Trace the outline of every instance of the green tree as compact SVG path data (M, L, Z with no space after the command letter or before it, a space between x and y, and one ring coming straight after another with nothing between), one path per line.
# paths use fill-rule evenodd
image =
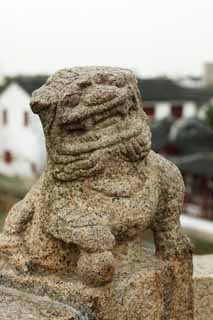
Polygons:
M206 116L207 121L210 126L213 127L213 104L210 104L208 107L207 111Z

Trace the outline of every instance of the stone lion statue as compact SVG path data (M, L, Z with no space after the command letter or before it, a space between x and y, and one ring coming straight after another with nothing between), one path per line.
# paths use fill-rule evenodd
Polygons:
M148 119L142 108L142 103L135 76L130 70L107 67L77 67L59 71L49 78L45 84L32 94L31 109L40 117L45 135L48 161L45 171L23 200L17 203L9 212L0 241L0 253L9 257L17 268L25 272L56 272L66 274L72 273L87 285L98 286L111 281L120 260L127 256L129 243L136 243L146 229L152 229L156 247L156 254L163 259L170 259L192 251L187 237L181 234L179 218L182 208L184 193L184 186L182 178L176 166L151 150L151 136ZM138 241L140 247L142 242Z

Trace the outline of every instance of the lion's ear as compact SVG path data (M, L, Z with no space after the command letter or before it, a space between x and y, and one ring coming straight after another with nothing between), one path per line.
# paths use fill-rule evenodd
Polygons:
M48 104L41 104L41 102L33 101L31 98L30 105L32 112L38 115L39 115L43 112L41 111L45 111L51 108L52 105L50 103Z
M56 105L59 98L58 97L55 92L53 92L46 87L44 86L42 86L42 87L32 93L32 97L30 103L31 108L34 114L39 114L43 111L48 109L52 106Z
M39 114L41 110L40 111L40 107L39 103L35 103L35 102L31 100L30 102L30 106L33 113L38 114Z

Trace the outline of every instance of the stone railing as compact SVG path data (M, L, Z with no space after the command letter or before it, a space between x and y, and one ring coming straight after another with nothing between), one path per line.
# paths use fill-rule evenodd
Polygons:
M194 286L194 316L195 320L213 320L213 255L205 255L203 256L194 256L193 262L194 266L193 282Z

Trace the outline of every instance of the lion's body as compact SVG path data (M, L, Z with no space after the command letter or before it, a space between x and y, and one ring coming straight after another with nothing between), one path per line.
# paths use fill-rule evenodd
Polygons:
M184 187L181 175L173 164L151 151L146 160L136 164L123 165L125 171L120 179L122 164L115 164L114 173L111 179L106 181L102 175L81 181L68 182L66 183L52 180L49 184L50 175L46 171L26 197L10 211L6 222L4 232L7 237L13 236L21 238L16 249L28 254L27 261L31 260L38 266L56 271L67 271L74 268L80 252L75 245L92 252L98 251L106 245L103 232L97 235L92 239L82 239L81 235L86 229L108 227L117 240L121 239L125 236L130 239L142 235L145 230L150 229L160 235L162 226L164 226L163 233L173 233L177 226L184 194ZM46 182L53 187L47 194L45 186ZM162 248L167 248L164 238L161 242ZM60 215L60 210L66 210L67 214ZM55 194L62 195L55 200ZM111 172L113 167L109 164Z
M116 264L122 258L118 248L123 244L122 251L127 253L127 245L142 237L144 230L151 229L154 234L157 254L168 259L172 256L181 255L184 250L190 250L189 241L181 234L179 219L182 208L184 193L183 180L177 168L170 162L150 150L151 137L147 119L142 110L135 77L127 70L104 68L92 68L85 69L77 68L70 71L61 71L51 78L34 96L32 102L32 109L38 113L43 123L49 157L47 168L42 176L26 197L11 210L8 216L0 243L0 252L12 253L16 266L29 269L68 272L76 270L84 282L95 284L100 284L111 280Z

